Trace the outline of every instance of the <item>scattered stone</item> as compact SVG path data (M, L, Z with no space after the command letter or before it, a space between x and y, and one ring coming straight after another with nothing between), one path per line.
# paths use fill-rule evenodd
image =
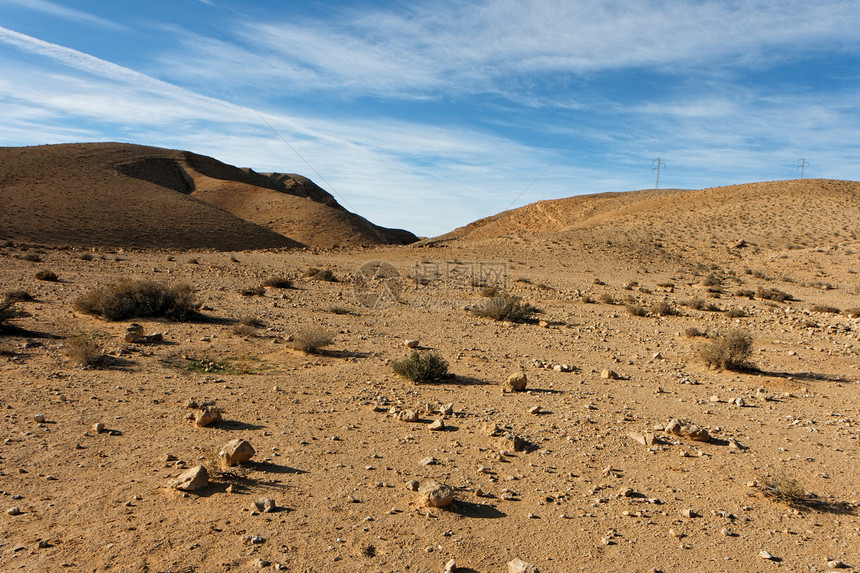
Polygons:
M687 422L683 422L674 418L666 427L664 431L668 434L677 436L695 441L707 442L710 440L710 436L707 430L696 425Z
M438 406L438 413L444 416L448 416L453 415L454 407L453 403L448 403Z
M736 406L741 407L745 406L745 401L743 397L736 397L733 401L733 402Z
M234 484L231 484L226 487L226 493L232 494L236 493L237 490Z
M434 465L438 463L436 459L432 456L428 456L419 461L419 464L425 466L430 465Z
M419 493L421 497L421 502L428 507L444 507L449 505L454 499L454 488L436 481L431 481L426 483L419 488Z
M205 466L200 465L192 468L179 475L171 484L175 489L183 491L196 491L207 486L209 482L209 475Z
M259 558L254 561L254 567L261 569L267 568L271 566L271 562L263 559Z
M843 562L844 561L838 560L830 560L827 562L827 566L832 569L837 569L848 568L848 565Z
M527 382L527 375L523 372L511 374L502 389L503 393L521 392L526 390Z
M199 406L198 402L194 399L188 399L185 404L186 408L193 409L197 409Z
M207 406L199 409L194 413L194 424L198 427L205 427L214 423L220 422L222 420L222 416L220 408L213 406Z
M767 560L773 560L774 556L767 551L763 550L758 553L760 558Z
M93 424L92 429L93 432L97 434L101 433L106 430L105 429L105 424L101 422L96 422L98 423Z
M15 506L8 508L7 510L7 514L14 516L18 515L22 513L19 507Z
M246 538L247 542L248 541L252 544L261 544L265 543L266 539L258 535L250 535L246 536Z
M37 414L33 416L34 421L38 423L44 423L47 419L45 414Z
M254 503L255 508L259 511L265 513L271 513L277 510L277 506L275 500L271 498L262 497L262 498L257 499Z
M419 487L419 482L416 480L411 480L406 483L406 488L411 491L416 492L414 491L418 491Z
M409 340L405 340L404 343L405 347L412 349L417 348L419 345L419 340L417 339L411 339Z
M539 573L538 569L532 564L524 561L518 558L517 558L507 563L508 573Z
M428 429L431 431L441 431L445 429L445 426L444 421L440 418L428 425Z
M539 326L542 328L548 328L550 323L545 320L540 320L539 322Z
M488 436L492 437L502 435L503 431L497 424L493 423L485 423L482 428L483 433Z
M450 559L445 565L444 572L442 573L455 573L458 568L454 559Z
M221 449L218 456L227 467L231 467L249 461L256 452L249 442L245 440L237 438L226 443Z
M539 414L543 411L540 405L536 405L531 408L527 411L531 414Z
M417 422L419 419L419 415L417 411L409 409L400 411L395 414L395 419L406 422Z
M498 440L501 448L510 449L514 451L524 451L526 447L526 441L521 437L510 432L505 432Z
M700 516L693 509L687 508L688 509L681 510L680 513L683 516L689 519L691 519Z
M604 379L610 379L614 380L619 378L619 376L614 370L608 369L603 369L601 373L601 378Z
M655 438L653 434L649 432L643 433L633 432L629 432L628 436L635 441L643 446L650 447L654 444Z

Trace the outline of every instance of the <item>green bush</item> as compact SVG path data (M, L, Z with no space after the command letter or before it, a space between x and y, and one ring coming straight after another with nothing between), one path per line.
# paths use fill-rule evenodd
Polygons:
M717 336L707 343L701 346L699 350L699 356L707 366L728 370L741 370L753 368L750 359L752 355L752 336L745 330L736 330L724 335Z
M184 283L171 286L166 286L153 282L141 280L122 279L115 282L88 292L74 300L73 305L76 311L98 316L112 321L138 317L162 317L175 321L187 321L198 317L199 304L195 303L195 299L192 287Z
M413 351L408 357L402 360L393 362L392 367L394 372L416 383L438 383L448 378L448 363L439 355L435 353L427 353L423 354L417 351Z
M498 321L521 322L527 321L533 314L537 312L536 308L527 303L524 303L520 297L506 293L499 293L489 298L471 309L472 314L484 318L489 318Z

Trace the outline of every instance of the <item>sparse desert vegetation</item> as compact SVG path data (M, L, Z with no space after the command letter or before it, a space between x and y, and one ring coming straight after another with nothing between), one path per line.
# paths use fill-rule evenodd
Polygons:
M96 288L77 297L73 303L75 310L87 314L95 315L112 321L141 317L162 317L176 321L187 321L197 317L199 305L195 301L194 291L190 285L183 283L167 286L154 282L142 280L122 279L104 286Z
M441 571L453 559L460 571L501 572L517 557L544 571L689 571L825 570L832 559L857 567L856 413L860 407L857 361L857 255L855 186L849 182L808 181L690 192L663 189L543 202L541 208L567 230L537 224L539 210L516 210L416 246L283 248L258 226L235 232L216 211L198 211L186 224L211 223L218 240L248 240L229 248L87 244L67 240L57 246L18 239L0 250L0 299L0 409L2 417L0 570L175 571ZM348 277L374 258L387 261L401 273L399 297L384 309L365 306ZM170 170L215 185L231 171L222 165L191 167L202 158L170 155ZM756 298L756 289L785 285L743 272L746 266L767 277L792 277L791 291L800 301ZM450 280L449 268L472 270L503 261L508 277ZM254 456L224 468L228 442L251 443ZM208 471L200 490L177 489L178 478L201 465ZM308 268L333 270L338 283L303 276ZM178 227L170 241L199 241L201 235ZM36 280L42 268L56 272L59 282ZM269 177L242 171L234 176L252 182ZM262 286L264 296L239 296L238 291ZM474 307L489 311L487 320L465 310ZM130 162L156 152L140 147ZM22 259L25 253L39 254L41 264ZM597 218L577 227L582 212ZM155 161L138 174L159 172ZM763 560L763 549L781 561Z

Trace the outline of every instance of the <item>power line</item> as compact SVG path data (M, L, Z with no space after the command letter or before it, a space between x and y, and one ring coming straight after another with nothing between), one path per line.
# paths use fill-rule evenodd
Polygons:
M659 189L660 174L661 168L665 168L667 166L660 160L662 159L658 157L652 161L652 173L656 170L656 182L655 189Z
M797 169L801 169L801 175L800 179L803 180L804 178L805 170L805 166L809 165L809 163L804 159L806 158L802 158L797 160Z

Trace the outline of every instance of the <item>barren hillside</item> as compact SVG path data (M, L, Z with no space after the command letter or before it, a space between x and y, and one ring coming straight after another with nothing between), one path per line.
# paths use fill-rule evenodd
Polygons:
M306 245L323 248L386 244L404 244L416 240L410 232L382 228L342 208L331 195L299 175L263 174L230 166L208 157L188 152L116 143L58 145L0 149L0 199L8 207L0 213L0 235L9 240L54 244L154 247L212 248L221 250L252 249Z

